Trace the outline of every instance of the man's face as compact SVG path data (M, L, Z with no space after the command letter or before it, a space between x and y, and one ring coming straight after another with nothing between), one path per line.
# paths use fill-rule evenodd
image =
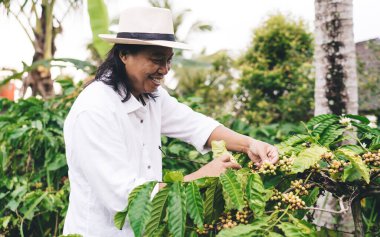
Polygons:
M163 81L164 76L167 74L170 69L171 64L171 60L173 56L173 52L172 48L163 47L159 46L152 46L145 49L133 55L129 54L120 57L125 65L127 75L131 82L132 86L132 94L136 97L144 93L149 93L153 92L160 86Z

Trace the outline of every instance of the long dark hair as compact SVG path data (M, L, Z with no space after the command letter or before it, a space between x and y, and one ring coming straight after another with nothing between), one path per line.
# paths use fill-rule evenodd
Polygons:
M151 46L144 45L118 44L115 44L108 53L105 61L101 64L97 70L94 81L101 81L107 85L111 86L115 92L122 96L122 102L126 102L130 99L132 90L132 86L130 80L127 75L126 69L124 64L120 58L120 55L125 55L129 54L134 55L147 48ZM142 95L147 98L154 98L158 97L154 93L146 93ZM145 103L141 95L139 99L144 105Z

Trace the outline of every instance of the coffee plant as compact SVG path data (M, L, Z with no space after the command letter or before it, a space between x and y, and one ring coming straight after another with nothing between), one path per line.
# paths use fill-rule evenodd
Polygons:
M319 115L305 124L306 131L301 134L294 134L277 146L280 156L278 164L263 163L259 168L244 155L235 154L235 160L244 167L239 170L228 170L219 177L207 177L185 183L181 172L168 172L163 179L167 185L151 198L153 189L157 182L151 181L136 187L129 196L127 208L116 214L114 220L116 227L122 229L127 219L136 236L217 236L221 237L246 236L327 236L331 230L313 224L313 212L317 210L335 213L345 213L351 205L355 224L355 236L364 236L363 224L360 201L364 198L380 193L380 130L369 127L369 121L364 117L353 115L338 116L334 115ZM339 200L339 210L324 210L314 206L317 200L326 190ZM214 142L212 148L215 158L226 151L224 142ZM371 236L379 236L379 230L374 224L367 232Z
M73 102L80 90L71 80L62 78L59 82L63 90L63 94L46 101L33 97L15 102L0 98L0 221L0 236L26 236L30 237L57 236L61 233L68 203L69 185L67 178L67 170L63 137L63 122Z

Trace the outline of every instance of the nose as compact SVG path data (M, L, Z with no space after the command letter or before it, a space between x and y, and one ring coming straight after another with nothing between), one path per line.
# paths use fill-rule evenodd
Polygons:
M166 62L159 65L161 66L158 68L158 73L161 73L159 74L165 75L169 72L170 68L170 63Z

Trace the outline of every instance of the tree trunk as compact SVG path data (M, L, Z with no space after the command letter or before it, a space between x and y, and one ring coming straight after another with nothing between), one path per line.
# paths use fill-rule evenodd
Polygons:
M326 114L332 113L337 115L358 113L358 92L356 68L356 57L353 30L352 14L353 10L352 0L315 0L315 45L314 60L316 73L315 96L315 115ZM350 212L344 215L336 216L326 213L316 213L317 224L329 227L337 227L346 231L353 231L353 221ZM336 209L337 203L336 199L330 196L320 197L318 204L324 203L326 209Z
M351 206L353 217L355 225L355 229L354 234L355 237L363 237L365 236L365 232L363 222L360 199L356 199L352 202Z
M41 6L41 12L39 18L36 19L36 25L34 29L33 28L34 38L35 38L33 44L35 51L33 58L32 63L34 63L40 60L51 59L54 54L55 50L54 41L56 33L56 30L53 25L53 12L54 0L44 0ZM38 66L37 68L29 72L28 76L23 80L23 94L24 96L29 86L32 92L32 96L40 95L44 98L49 98L54 96L54 92L53 81L51 77L50 69L43 66Z
M316 74L315 97L315 115L328 113L332 113L340 115L349 113L354 114L358 114L358 103L356 61L355 47L353 33L352 13L353 9L352 0L315 0L315 64Z

